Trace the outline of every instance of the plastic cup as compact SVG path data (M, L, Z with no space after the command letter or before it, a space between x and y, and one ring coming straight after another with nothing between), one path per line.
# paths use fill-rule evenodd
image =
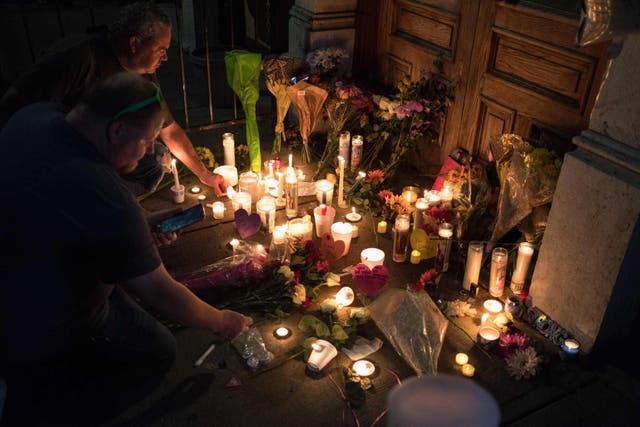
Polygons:
M171 187L172 195L174 203L179 204L184 202L185 198L185 186L181 184L179 186L175 186L175 185Z
M319 206L314 209L314 215L316 235L319 238L327 234L331 234L331 226L333 223L335 217L336 211L333 207L329 206ZM323 209L325 213L323 215Z

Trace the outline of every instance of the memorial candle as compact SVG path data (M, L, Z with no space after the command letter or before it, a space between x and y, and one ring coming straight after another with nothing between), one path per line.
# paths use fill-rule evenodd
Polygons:
M338 156L339 168L339 176L338 199L338 207L343 208L347 206L346 202L344 199L344 178L345 160L342 156Z
M346 222L335 222L331 227L331 233L334 241L340 240L344 242L345 247L342 256L346 255L349 250L352 237L353 231L352 225Z
M360 135L354 135L352 139L351 152L351 158L350 167L352 172L356 172L355 171L359 166L362 159L363 147L363 137Z
M475 367L471 364L467 364L469 363L465 364L461 367L461 371L464 376L470 378L474 376L475 372Z
M239 177L238 188L239 191L243 191L249 193L254 200L258 199L259 176L252 171L242 173Z
M438 242L437 252L435 262L435 266L436 270L443 272L447 272L449 265L449 261L451 246L451 238L453 235L453 228L452 224L448 223L443 223L439 225L438 233L440 238Z
M338 155L345 159L349 158L351 138L349 131L342 131L339 136L339 148Z
M357 375L361 377L366 377L372 375L375 371L375 365L368 360L363 359L355 362L352 366L352 368Z
M224 160L224 165L235 166L235 152L234 137L233 133L224 133L222 136L223 140Z
M455 360L456 364L460 365L464 365L467 364L469 359L467 354L463 353L457 353L455 357Z
M429 206L427 199L423 198L416 199L415 209L416 208L414 215L414 230L421 229L424 223L424 213L428 210Z
M284 190L285 184L285 177L284 173L280 172L277 172L276 175L278 177L277 192L276 205L281 207L285 205L285 201L283 197Z
M321 179L321 180L315 182L316 198L319 203L331 206L332 203L334 184L329 181L325 179Z
M287 218L295 218L298 214L298 184L297 177L295 173L292 168L289 168L286 175L285 182L284 190L285 198L285 204L286 208L285 211Z
M337 356L337 350L330 342L323 340L317 340L311 345L312 349L306 366L313 372L320 372L333 358Z
M534 246L526 242L521 242L518 247L518 253L515 267L511 279L510 289L516 294L520 294L524 289L525 282L534 251Z
M249 215L251 213L251 209L252 199L250 193L240 191L233 194L232 199L232 204L234 212L240 209L245 209Z
M256 202L256 210L260 217L262 226L268 233L273 233L275 227L276 205L275 199L269 196L265 196Z
M395 222L393 230L393 253L392 257L393 261L401 263L406 261L409 236L410 221L408 215L398 215Z
M383 221L378 222L376 230L378 234L385 234L387 231L387 222L383 220Z
M508 253L506 249L501 247L496 247L492 253L492 257L490 275L489 292L492 297L500 297L503 295L505 282L507 263L507 257Z
M484 247L484 242L473 241L469 243L467 255L465 274L463 280L463 288L467 291L471 291L471 283L478 283Z

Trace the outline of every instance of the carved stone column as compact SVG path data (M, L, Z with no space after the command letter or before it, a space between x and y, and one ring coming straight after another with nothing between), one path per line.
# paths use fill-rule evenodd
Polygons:
M584 352L614 352L622 344L628 346L637 338L640 314L640 89L636 83L640 70L640 35L636 34L628 38L619 57L611 62L609 72L592 113L589 129L573 139L578 148L565 156L552 207L533 278L530 293L531 302L580 340Z
M325 47L341 47L347 51L349 58L344 65L346 74L350 74L354 49L357 0L297 0L290 11L289 28L289 54L304 58L308 52Z

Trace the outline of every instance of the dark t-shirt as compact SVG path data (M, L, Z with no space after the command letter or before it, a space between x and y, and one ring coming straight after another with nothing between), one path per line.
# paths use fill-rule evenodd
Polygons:
M139 205L116 172L100 155L91 143L75 132L66 122L63 114L51 104L35 104L18 111L0 133L0 150L4 153L0 176L4 188L0 213L0 238L4 254L0 259L0 360L28 362L59 353L90 332L91 327L104 316L105 304L113 284L151 272L160 265L161 261L147 224Z
M97 35L76 40L68 46L58 48L32 66L30 70L18 78L0 101L0 126L5 122L17 111L24 106L38 102L52 102L61 104L66 111L70 110L78 102L80 98L92 85L101 80L116 73L126 71L119 63L108 40L105 35ZM145 77L158 85L156 74L146 74ZM165 122L165 127L172 123L173 119L169 114Z

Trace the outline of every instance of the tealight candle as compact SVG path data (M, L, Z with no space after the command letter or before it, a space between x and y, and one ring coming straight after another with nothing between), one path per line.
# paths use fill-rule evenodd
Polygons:
M381 234L385 234L387 231L387 222L383 220L383 221L378 222L377 227L377 233Z
M220 202L221 201L217 201L212 204L212 208L213 214L214 219L223 219L225 210L224 203Z
M456 364L460 365L464 365L467 364L469 359L467 354L465 353L457 353L455 357L455 360Z
M478 343L487 345L489 344L496 343L500 336L500 332L496 329L492 327L488 326L484 326L479 329L477 339Z
M354 300L354 294L353 290L349 287L342 287L335 296L335 299L338 305L338 308L346 307L352 304Z
M201 192L201 188L197 186L192 186L194 187L191 187L189 191L194 194L200 193Z
M475 372L475 367L471 364L464 364L461 369L463 375L470 378L474 376Z
M566 339L561 347L564 352L569 355L575 355L579 353L579 351L580 345L578 341L574 339Z
M487 299L483 304L484 309L488 311L489 313L493 314L497 314L503 311L503 306L501 302L497 300L493 299Z
M291 330L285 327L280 327L274 330L274 336L279 339L284 339L290 336L291 334Z
M377 265L383 265L385 257L385 252L377 248L368 248L361 251L361 262L366 265L371 269Z
M413 249L415 250L412 250L410 256L410 260L411 264L419 264L421 260L421 252L417 250Z
M354 207L352 207L352 212L351 212L346 215L346 219L352 222L357 222L361 220L362 216L358 213L356 212L356 208Z
M375 365L368 360L364 359L357 361L353 363L352 368L353 370L358 376L365 377L372 375L375 371Z

